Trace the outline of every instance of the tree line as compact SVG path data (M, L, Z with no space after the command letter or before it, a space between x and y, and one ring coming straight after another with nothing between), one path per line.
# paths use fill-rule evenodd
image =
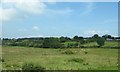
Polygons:
M109 40L116 41L120 39L120 37L113 37L110 35L106 35L108 34L101 36L100 36L97 34L96 34L91 37L86 37L86 38L81 36L77 36L77 35L72 38L66 37L60 36L62 37L44 37L46 38L42 37L28 38L22 38L14 39L16 38L11 39L5 38L2 39L2 45L5 46L22 46L31 47L46 48L73 48L71 47L76 48L80 48L85 47L81 45L83 44L93 42L95 42L99 45L96 47L100 47L104 45L105 41Z

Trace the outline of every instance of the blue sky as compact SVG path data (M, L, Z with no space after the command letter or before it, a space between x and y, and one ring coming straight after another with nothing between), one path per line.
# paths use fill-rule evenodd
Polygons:
M55 2L49 3L51 2L34 2L30 3L26 2L21 3L18 1L16 2L3 2L2 7L0 10L1 11L2 9L2 19L1 17L2 25L2 36L5 37L11 38L26 37L41 37L56 36L54 37L65 36L72 37L76 35L81 36L86 36L84 37L92 36L97 33L97 34L101 35L110 34L114 36L117 36L118 34L118 3L116 2Z

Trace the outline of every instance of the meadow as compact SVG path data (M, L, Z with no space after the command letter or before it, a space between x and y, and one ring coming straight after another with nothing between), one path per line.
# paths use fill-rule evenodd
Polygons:
M60 48L56 49L52 48L38 48L30 47L12 46L3 46L2 49L3 63L2 65L4 70L9 69L7 70L12 70L17 69L15 70L20 70L23 64L26 63L31 63L42 66L43 67L47 70L116 70L118 69L118 65L117 61L118 57L118 49L100 48L62 48L64 49Z

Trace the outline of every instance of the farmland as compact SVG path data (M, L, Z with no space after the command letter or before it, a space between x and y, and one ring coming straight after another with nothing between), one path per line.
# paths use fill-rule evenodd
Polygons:
M1 31L0 36L1 36L0 41L0 68L1 72L55 72L91 72L116 72L120 71L120 59L119 52L120 44L119 46L120 40L120 32L118 22L119 22L119 18L118 18L120 11L120 2L117 1L119 0L104 0L106 1L100 0L0 0L0 14L1 18L0 19L1 24L0 25L1 29L0 30Z
M30 69L35 70L39 69L52 70L118 70L118 52L119 44L118 46L119 38L120 37L111 37L108 35L102 36L102 37L95 34L94 36L86 38L77 36L72 37L74 38L64 37L60 37L36 38L25 38L11 39L7 39L7 38L2 40L2 60L1 58L3 70L19 70Z
M13 70L16 69L18 70L21 69L22 65L25 63L31 63L42 66L43 67L47 70L117 70L118 66L117 62L118 56L118 49L102 48L56 48L58 49L52 48L37 48L31 47L13 46L3 46L2 48L3 62L3 69Z

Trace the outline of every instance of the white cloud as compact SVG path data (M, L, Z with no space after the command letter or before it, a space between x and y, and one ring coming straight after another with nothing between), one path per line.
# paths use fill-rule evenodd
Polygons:
M40 14L44 13L45 9L46 11L47 5L47 4L43 2L47 2L51 4L55 4L57 2L65 2L63 1L68 2L70 2L70 0L1 0L0 1L2 3L2 7L3 6L8 8L0 8L0 13L1 17L0 20L5 20L3 21L11 20L15 17L13 16L16 16L15 12L19 15L20 12L17 11L27 12L25 13L28 14L26 13L36 14ZM80 15L86 15L91 13L94 9L94 3L90 3L92 2L88 3L87 2L86 10ZM73 10L67 9L66 10L62 10L54 11L56 10L52 11L55 13L62 14L66 14L71 12ZM74 2L78 1L83 2L83 0L78 0L80 1L76 0L71 0L72 2L75 1ZM88 0L88 2L90 1L92 0Z
M42 13L43 10L46 6L44 3L39 0L33 0L35 1L31 0L3 0L2 3L6 4L10 5L8 4L14 5L17 9L21 9L21 10L33 13Z
M5 8L1 8L0 11L1 15L0 13L1 17L0 20L5 21L7 21L15 19L22 19L28 17L28 15L33 14L38 14L39 15L44 13L48 13L61 14L66 15L64 14L69 14L73 11L72 10L68 8L61 10L57 10L47 9L47 4L43 3L45 2L41 0L1 0L2 6L7 7ZM58 0L45 0L50 4L55 4L57 1ZM28 14L29 13L31 14Z
M60 15L63 14L61 15L66 15L71 13L72 11L73 13L73 10L69 8L65 8L66 9L53 10L55 9L46 9L46 12L49 13Z
M39 27L37 26L33 26L34 31L35 30L39 30Z
M10 20L10 19L15 17L16 13L16 10L12 8L8 9L6 9L0 8L0 20L2 21L6 21Z
M41 14L46 7L46 5L42 2L39 1L41 0L34 0L34 3L33 0L18 0L15 4L17 8L22 10L28 12L36 14Z
M85 16L91 13L95 8L94 3L92 2L88 3L86 3L85 6L85 11L84 9L83 13L79 14L82 16Z
M1 0L2 5L0 8L0 16L1 16L0 20L5 21L7 21L13 19L14 16L16 16L15 12L18 13L20 13L17 11L21 10L23 13L23 11L27 13L38 14L42 14L44 10L46 7L46 5L42 2L40 1L42 0L33 0L35 1L31 0ZM3 5L5 7L7 8L2 8Z
M41 2L47 2L49 4L55 4L59 1L57 0L41 0Z

